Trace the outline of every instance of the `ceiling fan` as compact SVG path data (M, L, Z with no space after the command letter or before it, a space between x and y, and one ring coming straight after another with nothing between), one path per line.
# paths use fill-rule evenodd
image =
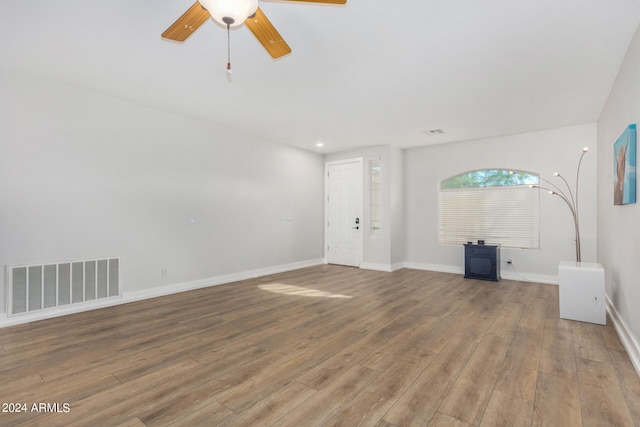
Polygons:
M162 34L162 38L180 42L184 41L210 17L228 28L239 26L244 23L273 58L278 58L291 52L290 48L258 6L258 0L198 0ZM321 3L330 4L346 4L346 0L286 0L293 2Z

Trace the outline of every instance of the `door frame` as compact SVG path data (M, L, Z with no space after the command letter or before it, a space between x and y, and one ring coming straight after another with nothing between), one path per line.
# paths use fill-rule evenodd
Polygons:
M356 158L344 159L340 160L325 162L324 171L324 226L324 263L328 265L328 255L329 233L328 229L329 213L328 201L329 193L329 180L328 173L331 166L350 163L358 163L360 167L361 190L362 191L361 198L362 202L361 211L361 223L362 233L360 234L361 238L357 241L359 257L358 262L358 267L359 269L363 262L364 232L364 182L364 164L363 157L358 157Z

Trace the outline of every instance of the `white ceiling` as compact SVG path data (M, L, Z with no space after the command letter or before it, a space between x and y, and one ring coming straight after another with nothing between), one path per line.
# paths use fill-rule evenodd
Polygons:
M190 6L194 0L0 0L0 68L44 76L138 103L233 127L273 141L316 151L315 143L324 142L324 153L364 146L387 144L409 147L510 134L594 122L599 115L640 18L640 0L348 0L346 6L337 6L260 0L260 6L294 52L278 60L271 59L248 29L241 27L231 32L233 74L230 81L226 74L227 47L226 30L209 20L183 44L162 40L160 34ZM439 128L445 130L443 135L426 135L424 131Z

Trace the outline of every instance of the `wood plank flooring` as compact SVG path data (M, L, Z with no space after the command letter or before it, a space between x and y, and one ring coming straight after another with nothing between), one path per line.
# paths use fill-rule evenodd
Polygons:
M404 269L390 274L337 266L320 266L2 329L0 329L0 400L4 410L26 409L26 412L0 412L0 426L482 426L640 426L640 381L613 327L558 319L558 290L556 286L504 280L498 283L467 280L458 275Z

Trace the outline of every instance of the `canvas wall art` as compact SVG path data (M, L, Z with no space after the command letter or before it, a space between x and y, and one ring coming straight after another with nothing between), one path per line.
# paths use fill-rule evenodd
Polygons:
M614 205L622 205L636 202L636 125L631 123L614 144Z

